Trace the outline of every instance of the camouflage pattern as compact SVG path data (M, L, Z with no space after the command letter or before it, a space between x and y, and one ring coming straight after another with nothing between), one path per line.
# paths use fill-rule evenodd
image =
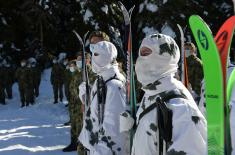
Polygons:
M82 80L82 72L77 69L75 72L71 73L71 79L69 83L69 104L68 109L69 107L69 112L71 124L71 143L77 143L77 139L80 132L82 128L82 122L83 116L81 108L82 104L79 98L79 85L81 84Z
M70 69L65 69L64 72L65 77L64 80L64 89L65 95L68 101L69 101L69 85L72 77L72 73L68 70Z
M195 91L197 95L200 95L201 87L201 82L203 78L203 68L201 60L194 55L191 55L186 59L187 63L189 83L190 83L192 87L192 91L193 90Z
M4 73L4 67L0 66L0 104L5 104L5 95L4 88L5 78L6 80Z
M91 87L93 85L95 81L97 76L92 70L92 68L90 64L87 64L88 76Z
M18 81L19 89L22 105L23 106L25 106L25 102L27 107L28 106L30 102L32 105L34 102L33 85L32 73L30 67L21 67L16 70L16 78Z
M58 96L60 97L60 101L64 100L63 99L63 90L64 74L64 70L63 66L59 63L55 63L54 65L53 63L51 74L51 78L50 78L52 86L53 86L54 98L55 103L59 102L58 101Z

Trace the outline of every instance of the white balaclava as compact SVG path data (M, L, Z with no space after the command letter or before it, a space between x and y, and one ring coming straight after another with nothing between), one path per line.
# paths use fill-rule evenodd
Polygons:
M110 42L106 41L103 41L96 43L92 52L92 68L93 72L98 74L98 75L107 70L111 68L113 65L117 57L117 50L115 46L115 45Z
M136 62L136 72L138 81L142 83L143 86L153 83L158 80L162 78L177 72L179 57L180 59L180 53L179 48L174 40L174 39L169 36L162 34L152 34L143 39L142 44L141 42L140 50L142 47L146 47L152 50L151 54L147 56L141 56L140 52L139 51L139 56Z

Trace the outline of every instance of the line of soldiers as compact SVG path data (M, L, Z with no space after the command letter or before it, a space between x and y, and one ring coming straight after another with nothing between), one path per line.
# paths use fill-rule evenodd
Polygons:
M21 103L21 107L27 106L30 104L34 104L35 100L36 99L34 98L39 96L39 88L41 80L41 70L35 58L32 57L26 60L26 59L21 60L20 65L20 67L16 67L11 61L11 58L7 57L3 59L0 59L0 104L6 104L6 98L11 99L13 98L12 89L12 87L15 81L17 81L20 94Z
M66 97L68 101L67 108L68 106L69 117L69 121L63 124L66 125L71 125L71 143L67 147L63 149L64 152L73 151L77 149L77 145L78 143L77 138L79 134L82 127L83 114L83 110L84 108L79 98L79 86L82 81L82 55L81 57L82 52L80 52L76 59L70 60L69 62L69 60L64 53L60 53L58 57L53 59L53 64L51 74L51 83L53 88L54 96L54 104L58 104L58 98L62 103L63 99L63 89L64 87L64 92ZM95 77L91 70L90 61L90 56L87 52L86 57L86 62L91 83L94 81Z

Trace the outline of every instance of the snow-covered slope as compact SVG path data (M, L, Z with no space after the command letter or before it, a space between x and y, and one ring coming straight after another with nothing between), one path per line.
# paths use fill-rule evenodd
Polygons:
M70 143L70 128L67 126L63 126L64 122L68 121L68 117L67 110L63 103L53 104L53 96L52 89L49 78L50 76L50 69L44 71L40 88L40 96L36 101L35 105L23 108L20 108L20 101L17 84L15 84L13 89L14 99L10 100L7 100L7 106L0 105L0 155L60 155L64 154L69 155L75 155L77 152L68 153L64 153L60 150Z

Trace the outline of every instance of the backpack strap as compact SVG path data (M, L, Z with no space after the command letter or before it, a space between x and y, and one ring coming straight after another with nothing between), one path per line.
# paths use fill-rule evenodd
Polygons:
M170 100L174 98L182 98L187 99L187 97L183 94L182 90L178 89L174 89L174 90L163 92L158 95L160 96L162 101L167 103ZM158 102L156 102L154 103L145 109L139 116L139 121L141 120L143 116L144 116L151 111L157 107Z
M122 80L118 79L116 73L114 76L105 81L104 80L105 85L105 87L107 83L115 79L116 80L118 80L124 82ZM97 93L97 91L95 91L92 95L92 101Z

